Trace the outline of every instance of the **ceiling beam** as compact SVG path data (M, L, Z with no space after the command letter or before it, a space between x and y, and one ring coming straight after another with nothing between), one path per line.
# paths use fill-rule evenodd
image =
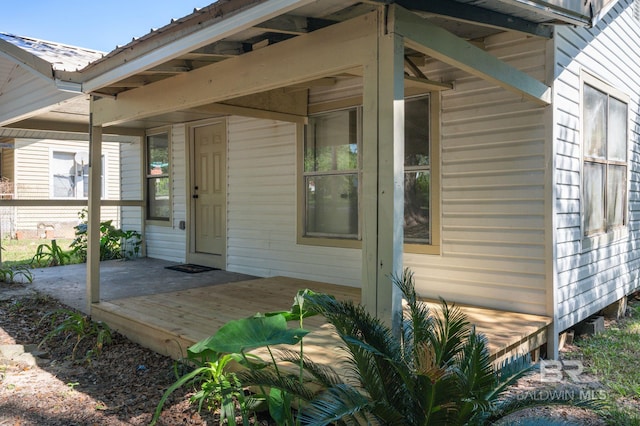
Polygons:
M487 9L469 4L464 4L449 0L399 0L395 2L408 10L431 13L448 17L454 20L505 30L511 30L546 38L552 38L552 26L539 24L513 16L497 12Z
M471 74L492 82L527 99L543 105L548 105L551 101L551 88L525 73L511 66L485 51L422 18L398 5L390 5L390 12L392 16L389 21L394 26L393 31L402 35L405 39L406 46Z
M87 123L75 122L67 122L33 119L29 119L7 125L2 127L13 129L56 132L75 133L89 134L89 120L87 116ZM105 128L103 132L105 134L127 136L144 136L144 129L140 129L121 127L112 127L110 128Z
M93 118L96 125L110 126L180 110L188 109L302 83L307 81L338 74L345 70L360 66L375 55L375 35L377 31L377 11L367 15L301 36L295 37L274 45L196 69L186 74L176 75L142 87L119 93L116 99L105 98L94 101Z

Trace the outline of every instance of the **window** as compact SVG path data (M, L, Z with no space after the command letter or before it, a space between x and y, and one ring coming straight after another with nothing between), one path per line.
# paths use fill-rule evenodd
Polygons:
M593 78L586 78L583 87L583 221L584 236L605 233L627 225L627 144L628 132L627 99L616 91Z
M360 169L359 150L359 110L354 108L321 114L309 118L305 140L304 155L305 219L305 236L355 239L359 238L359 218L358 209Z
M81 199L88 198L89 186L89 172L88 153L85 151L69 152L63 151L52 151L51 156L50 168L51 172L51 198L68 198ZM102 155L101 192L105 195L105 157Z
M302 236L316 238L316 242L309 240L304 241L312 244L337 245L336 239L360 240L360 213L359 208L361 172L361 108L351 108L342 110L310 115L304 140L303 159L304 217L302 221ZM434 209L438 208L434 201L432 171L431 141L434 136L431 120L433 105L431 96L421 96L405 100L405 139L404 182L405 186L404 221L404 232L405 250L436 254L435 250L425 250L425 246L434 244L437 239L432 234L438 230L434 223ZM329 241L318 239L334 239Z
M150 220L169 222L171 210L171 193L169 172L170 170L170 152L169 135L166 131L161 133L151 134L147 136L146 169L147 207L147 219Z

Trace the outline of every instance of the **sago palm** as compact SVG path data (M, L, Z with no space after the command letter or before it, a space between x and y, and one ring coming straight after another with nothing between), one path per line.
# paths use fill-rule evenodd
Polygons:
M303 408L300 419L310 425L343 424L430 425L445 424L449 425L481 423L505 389L530 370L529 363L522 359L513 363L500 374L492 366L485 338L476 332L460 309L442 301L440 310L433 312L417 298L412 274L406 270L402 277L394 278L394 282L400 289L406 302L402 320L401 338L395 337L389 327L366 311L363 306L337 300L329 295L315 294L308 296L311 306L324 316L335 328L345 347L347 354L347 376L343 383L334 383Z

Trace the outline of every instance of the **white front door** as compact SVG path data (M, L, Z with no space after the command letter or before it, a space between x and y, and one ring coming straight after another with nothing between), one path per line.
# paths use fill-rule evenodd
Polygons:
M226 166L226 130L224 122L194 128L193 139L194 158L192 172L192 221L193 227L192 231L193 241L189 261L193 263L203 264L224 269L226 265Z

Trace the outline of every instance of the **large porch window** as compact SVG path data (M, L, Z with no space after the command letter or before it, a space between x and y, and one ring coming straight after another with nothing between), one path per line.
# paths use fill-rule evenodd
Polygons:
M628 167L627 163L628 117L628 100L624 95L594 78L586 78L583 85L583 229L585 236L607 233L627 226L627 191Z
M303 219L299 222L302 228L303 243L336 246L359 247L353 244L361 240L360 184L362 171L361 158L362 115L360 106L347 109L320 113L310 116L304 137L302 174L303 178ZM431 96L422 96L405 99L405 172L404 239L408 251L428 252L420 248L433 244L432 229L432 151Z
M156 133L148 134L146 140L146 189L147 197L146 216L147 220L169 223L171 216L171 197L170 172L170 143L169 132L165 130Z

